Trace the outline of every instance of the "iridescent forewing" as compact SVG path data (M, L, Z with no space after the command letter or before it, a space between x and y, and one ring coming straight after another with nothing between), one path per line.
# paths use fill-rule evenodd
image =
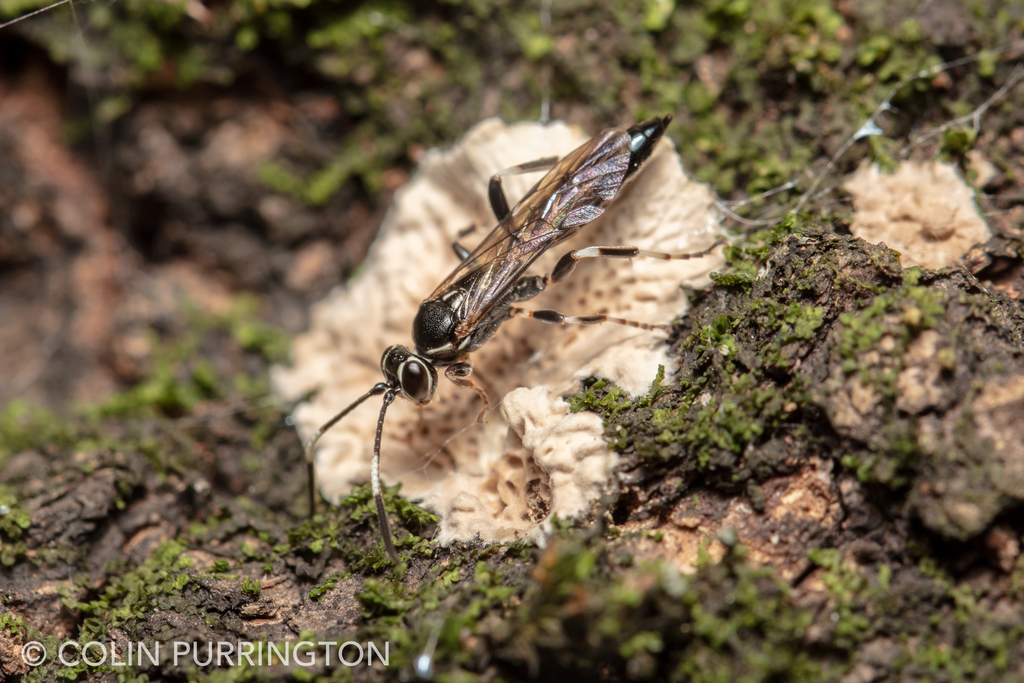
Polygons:
M471 330L512 287L530 264L546 250L571 236L588 223L600 216L621 187L626 176L630 158L630 137L624 129L608 129L563 158L537 183L496 227L428 298L435 299L455 287L465 288L468 293L462 303L462 320L457 331L461 333Z

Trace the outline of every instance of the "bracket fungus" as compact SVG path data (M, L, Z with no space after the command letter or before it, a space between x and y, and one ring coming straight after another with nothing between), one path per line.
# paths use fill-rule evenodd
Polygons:
M472 355L473 376L495 405L482 424L475 420L481 406L477 395L441 379L437 397L422 409L400 399L390 408L384 428L380 470L385 484L402 483L404 494L440 514L439 543L478 539L489 543L523 538L542 539L552 514L566 519L584 514L603 491L614 486L617 455L606 446L601 419L593 413L570 413L563 396L578 390L580 378L605 377L635 395L646 393L661 364L672 370L663 334L610 324L594 326L555 326L517 317L504 323L494 338ZM407 343L417 306L458 263L450 245L457 232L474 223L480 230L462 241L470 247L496 224L487 200L488 179L496 171L534 159L569 152L587 139L581 131L561 123L505 123L493 118L476 125L452 150L427 152L415 177L399 191L361 272L313 307L310 330L294 340L291 367L276 367L271 375L275 391L291 400L318 389L313 399L298 406L293 417L303 438L381 379L380 353L391 344ZM629 245L674 252L698 251L712 243L717 222L712 195L706 187L687 178L670 141L661 142L643 169L601 216L572 239L543 255L529 272L546 273L567 250L594 245ZM526 304L530 308L552 308L575 316L602 312L646 322L668 323L688 306L680 285L705 286L710 271L723 265L720 251L699 260L588 259L571 275ZM371 399L324 435L317 450L317 479L324 497L334 501L368 476L378 407ZM507 176L505 186L511 203L517 201L541 176Z

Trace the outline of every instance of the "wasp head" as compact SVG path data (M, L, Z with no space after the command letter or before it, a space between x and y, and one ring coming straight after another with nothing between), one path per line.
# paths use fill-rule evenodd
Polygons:
M438 380L435 368L429 361L409 351L405 346L395 345L388 348L383 354L381 362L381 368L387 382L391 386L400 390L402 396L421 405L428 403L434 395Z

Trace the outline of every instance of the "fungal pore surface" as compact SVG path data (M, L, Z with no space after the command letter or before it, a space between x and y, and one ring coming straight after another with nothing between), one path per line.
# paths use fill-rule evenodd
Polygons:
M400 398L388 410L381 455L381 472L385 485L403 482L402 493L440 514L439 543L477 539L491 543L529 537L541 541L553 513L564 519L584 515L602 492L614 486L617 457L605 444L601 418L592 413L572 413L562 397L579 390L580 379L593 376L609 379L634 395L647 393L660 365L673 372L663 334L610 324L595 326L554 326L519 318L507 321L487 344L471 355L474 379L495 404L482 425L475 420L482 406L474 392L458 388L440 374L436 398L422 410ZM581 131L563 124L505 123L493 118L476 125L454 149L427 152L415 177L399 191L361 272L313 307L310 330L293 341L291 367L276 367L271 375L275 391L292 401L315 389L314 398L298 406L293 417L303 438L380 380L380 354L391 344L411 345L410 330L418 306L458 263L450 244L459 231L474 223L480 230L461 241L470 249L496 224L486 194L489 177L497 171L533 159L568 153L588 139ZM717 226L712 195L705 186L688 179L670 142L664 139L641 171L600 218L542 257L529 272L545 274L567 250L594 245L627 245L672 252L693 252L710 246ZM687 304L681 286L705 287L708 273L723 265L719 249L712 256L686 261L586 259L566 278L523 306L581 316L600 312L640 321L666 323L685 311ZM367 481L380 399L370 399L324 436L317 450L317 481L326 499L337 500L355 484ZM542 175L505 177L509 204L514 204Z

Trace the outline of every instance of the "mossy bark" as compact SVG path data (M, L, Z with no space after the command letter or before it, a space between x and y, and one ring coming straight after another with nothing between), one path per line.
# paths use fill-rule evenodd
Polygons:
M79 665L81 675L103 678L122 673L172 679L213 677L216 665L200 666L220 642L273 641L388 643L389 666L329 667L322 644L312 662L221 668L230 678L286 679L300 669L313 675L399 678L435 634L433 662L438 679L473 673L508 679L590 669L610 678L707 680L719 675L795 680L1011 679L1024 667L1018 492L1007 453L1021 440L1019 378L1024 377L1021 304L984 289L964 270L904 271L892 251L795 219L730 249L730 261L753 263L757 277L703 292L676 337L682 372L633 405L609 388L592 384L575 402L605 412L611 443L623 454L622 488L589 522L561 528L545 549L520 546L438 548L429 542L432 517L388 492L405 567L393 568L382 553L368 491L363 489L311 522L293 516L302 476L299 448L277 411L195 419L187 429L156 422L107 446L70 450L38 444L7 461L3 478L23 484L15 509L26 524L5 526L4 624L0 637L5 673L49 680L67 669L53 660L31 671L19 661L22 644L40 639L52 653L62 637L114 643L122 658L134 642L162 643L160 663L118 669ZM250 435L258 424L267 430L259 473L231 470L230 454L251 447ZM681 576L671 567L689 552L681 534L699 537L694 575ZM910 399L899 383L923 373L926 397ZM198 644L198 661L190 651L175 664L173 642ZM237 663L237 650L225 651L220 664Z
M303 519L305 465L285 407L266 400L266 365L281 360L281 337L234 297L257 291L271 320L294 331L304 327L307 305L356 268L389 201L427 145L450 142L482 116L533 117L550 94L554 113L593 130L668 111L687 169L726 197L754 195L804 175L857 131L895 83L935 63L1005 44L1020 32L1014 6L894 3L777 2L622 5L554 2L553 22L545 29L538 8L470 2L363 5L328 3L94 3L85 10L97 22L87 42L111 63L70 70L100 106L99 161L63 155L60 75L47 56L67 57L68 27L55 20L24 32L23 65L0 75L6 105L0 113L0 303L5 303L4 372L40 362L42 378L17 395L62 409L70 396L101 394L84 416L65 419L15 403L0 412L0 680L113 679L407 679L423 653L437 680L560 678L584 672L607 680L1010 681L1024 679L1024 560L1022 555L1024 322L1019 194L1024 94L1012 88L985 114L980 132L952 129L918 153L948 157L972 176L967 150L980 151L998 171L981 200L997 236L946 271L904 270L891 250L846 235L845 207L819 195L814 214L791 216L771 231L734 239L727 270L695 302L672 340L682 369L634 402L594 377L569 401L606 417L608 441L623 459L616 491L583 522L559 525L547 546L439 547L431 543L433 517L390 490L387 499L405 566L393 568L382 552L369 491L364 488L312 520ZM991 56L916 80L895 93L884 136L866 137L864 156L891 166L912 134L980 106L1011 76L1014 65ZM54 658L65 639L114 643L123 662L130 643L164 644L156 664L65 666ZM219 642L316 643L314 662L240 665L238 651L202 666ZM91 336L32 324L58 311L57 321L91 310ZM48 659L35 669L22 661L22 647L35 639L47 647ZM338 642L364 648L359 666L338 664ZM77 175L109 163L114 175L84 185ZM368 642L389 655L388 665L367 665ZM184 314L166 301L183 289L194 302ZM175 664L173 643L199 644ZM92 202L106 189L113 219Z

